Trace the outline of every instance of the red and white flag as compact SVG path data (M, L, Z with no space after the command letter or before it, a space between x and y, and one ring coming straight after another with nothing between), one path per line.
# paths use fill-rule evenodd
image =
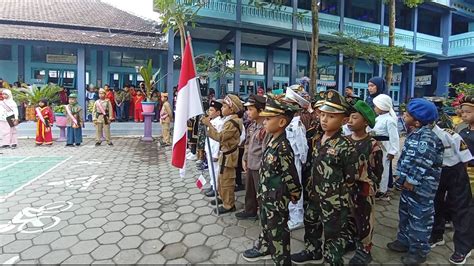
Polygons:
M191 118L201 114L203 114L199 86L198 86L191 44L191 37L188 36L182 60L181 69L177 93L176 107L173 136L172 161L172 165L183 170L185 164L187 141L187 121Z
M200 189L202 189L202 188L207 182L203 175L201 174L197 180L196 182L196 186Z

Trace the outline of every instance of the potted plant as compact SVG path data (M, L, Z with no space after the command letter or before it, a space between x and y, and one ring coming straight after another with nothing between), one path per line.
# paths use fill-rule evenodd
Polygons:
M65 106L63 105L58 105L53 107L53 111L55 115L55 121L57 126L60 127L66 127L67 123L67 119L65 113Z
M38 104L41 99L47 99L50 103L59 102L59 95L60 87L55 84L48 84L41 87L38 87L34 85L30 88L19 88L12 91L15 100L19 102L24 102L28 104L26 108L25 117L26 115L26 120L30 121L34 121L36 119L35 108Z
M151 97L153 89L153 87L156 81L156 79L160 72L160 68L158 71L153 74L152 64L152 60L150 59L149 58L147 65L148 66L141 66L139 70L141 76L142 76L146 91L145 93L146 95L146 101L142 102L143 112L147 113L151 113L154 112L156 102L151 101Z

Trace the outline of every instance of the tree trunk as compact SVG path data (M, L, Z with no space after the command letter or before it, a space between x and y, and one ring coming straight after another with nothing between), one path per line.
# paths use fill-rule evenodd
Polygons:
M312 0L311 4L312 24L312 35L311 46L310 57L311 55L310 62L310 95L313 97L317 94L317 77L318 79L317 70L318 56L319 36L319 11L318 0Z
M354 86L355 74L355 68L356 64L353 64L351 67L352 71L351 84L351 86Z
M186 33L185 28L186 27L182 26L180 27L179 28L180 37L181 49L181 58L184 54L185 44L186 37Z
M395 45L395 38L396 10L396 0L389 0L389 47L394 47ZM388 64L386 68L386 85L387 89L386 93L388 94L390 89L392 80L393 72L393 64Z

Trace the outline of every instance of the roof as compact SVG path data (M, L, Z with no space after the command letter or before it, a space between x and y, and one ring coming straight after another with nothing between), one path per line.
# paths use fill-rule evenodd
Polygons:
M161 37L161 30L155 23L133 15L98 0L2 0L2 11L0 15L0 38L8 39L37 40L112 46L151 49L166 49L167 45ZM5 28L2 24L9 24Z

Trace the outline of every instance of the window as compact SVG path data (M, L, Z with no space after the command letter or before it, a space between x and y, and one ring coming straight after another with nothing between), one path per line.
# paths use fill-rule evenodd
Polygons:
M130 67L141 66L146 64L148 59L152 59L153 64L154 68L159 66L159 55L154 56L150 56L146 54L138 52L129 51L125 52L114 51L110 51L109 56L109 65L111 66L126 67Z
M110 51L109 56L109 65L112 66L121 66L121 62L122 58L121 59L122 54L119 52Z
M289 76L289 64L281 64L277 63L275 64L274 65L274 76L285 77Z
M0 45L0 60L12 60L12 46L10 45L2 45L4 44Z
M32 55L31 57L32 61L37 62L46 62L46 55L48 54L63 55L69 55L74 56L78 55L76 49L70 48L55 47L37 46L32 46Z
M34 70L33 73L33 79L43 79L46 74L46 71L44 70Z
M297 65L299 66L297 66L298 70L298 77L308 76L306 75L308 75L308 71L306 66Z

